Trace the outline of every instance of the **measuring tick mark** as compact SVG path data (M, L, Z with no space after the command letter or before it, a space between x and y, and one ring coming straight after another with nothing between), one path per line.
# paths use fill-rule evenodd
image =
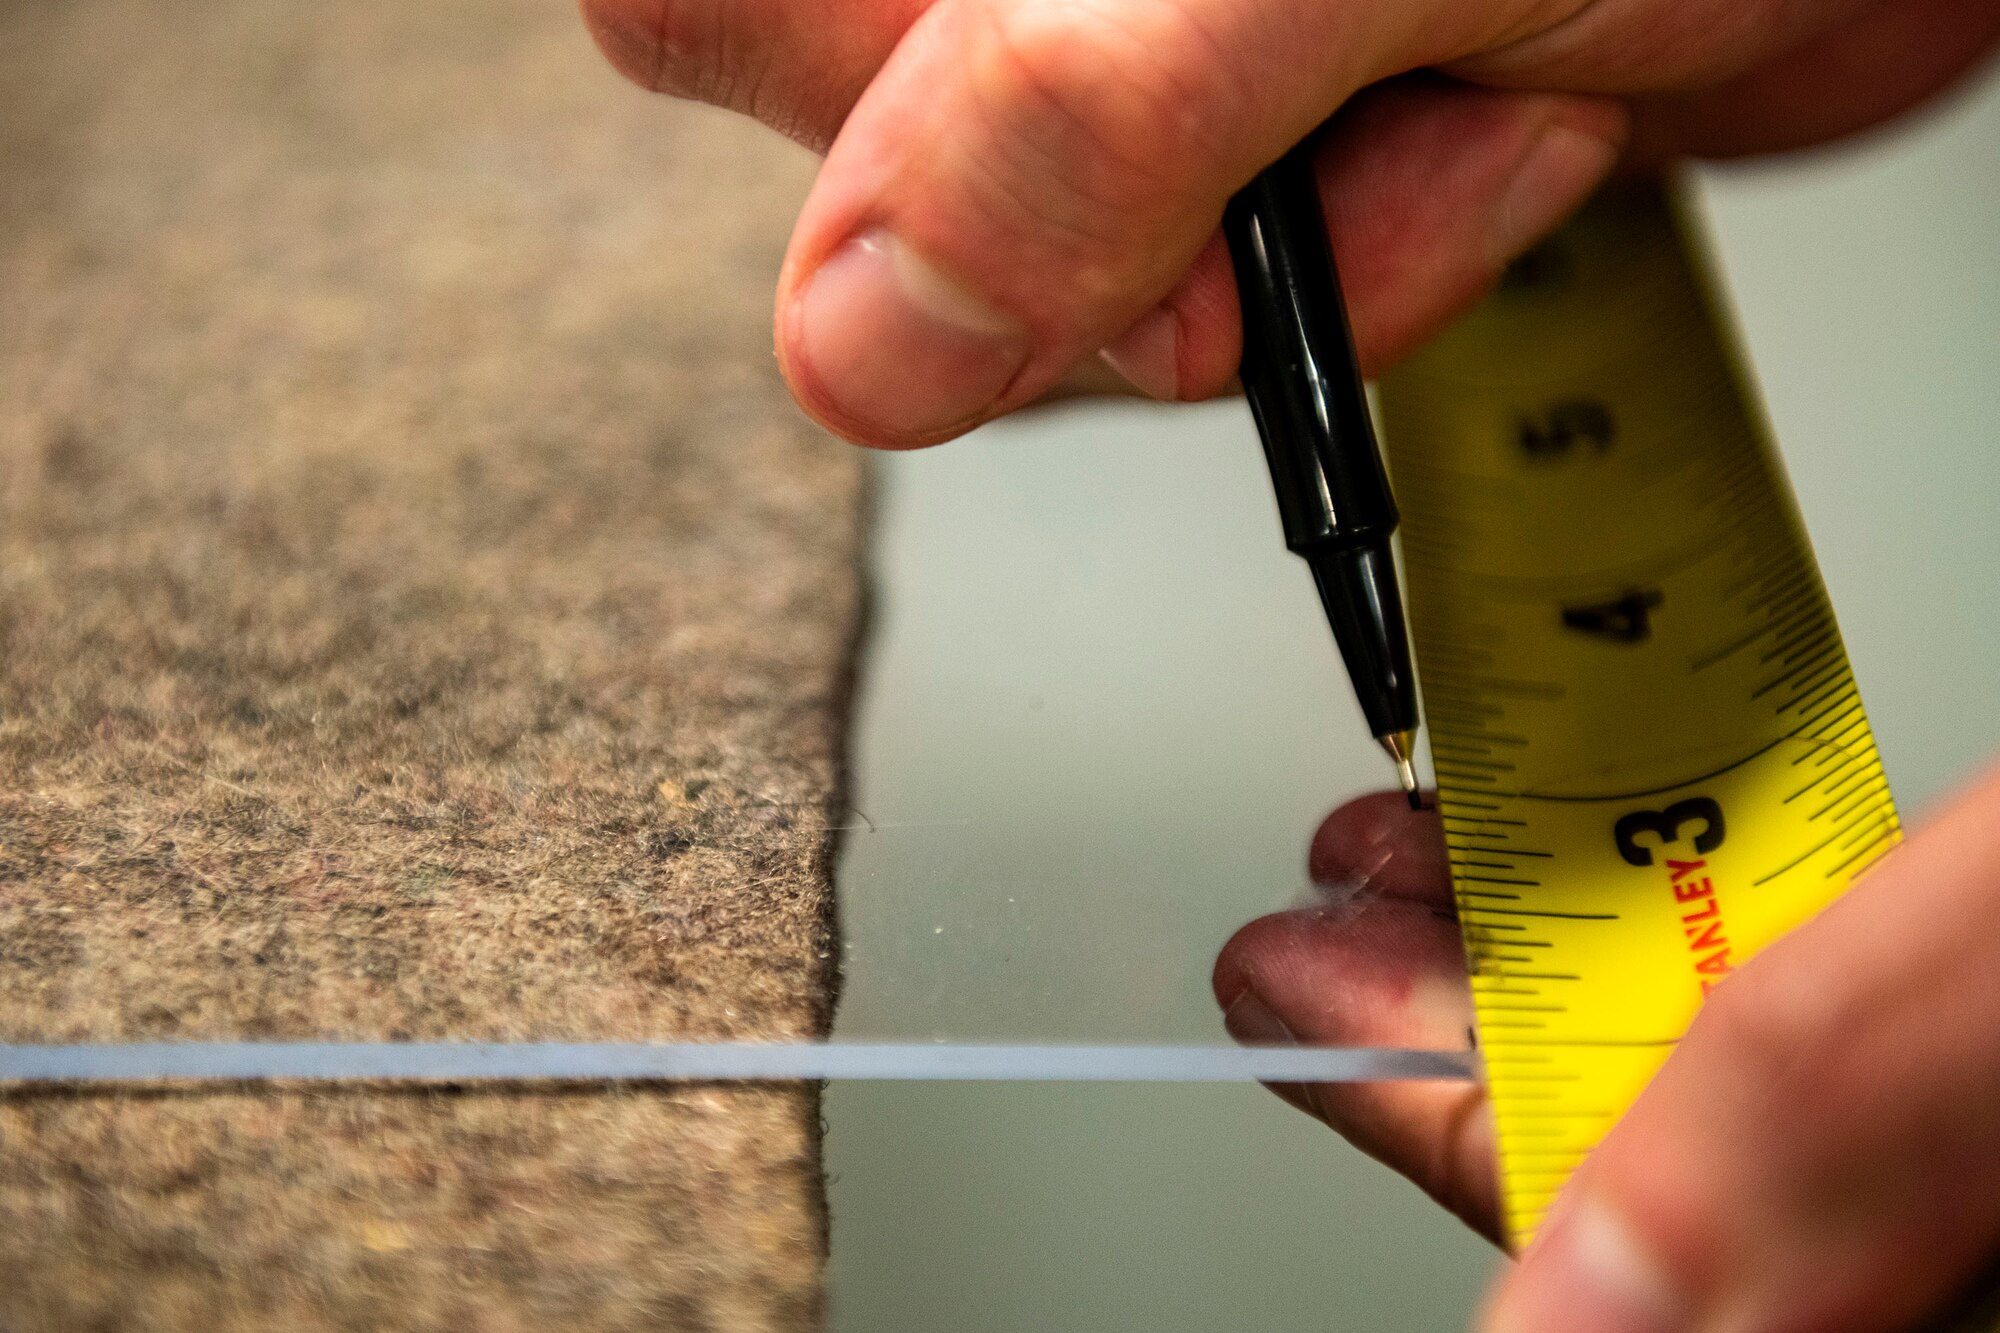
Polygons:
M1862 755L1851 752L1841 763L1825 771L1811 782L1782 798L1781 804L1788 804L1825 782L1834 775L1860 761Z
M1817 622L1810 628L1815 631L1802 642L1797 636L1782 638L1771 649L1760 658L1760 662L1767 663L1781 659L1791 661L1790 649L1815 648L1831 639L1836 632L1829 623Z
M1690 670L1697 673L1717 664L1758 639L1770 631L1772 625L1765 625L1754 630L1722 648L1692 660L1690 664Z
M1595 1048L1599 1047L1643 1049L1678 1046L1680 1037L1651 1039L1620 1039L1616 1038L1586 1039L1577 1038L1524 1041L1517 1044L1527 1045Z
M1865 803L1870 797L1887 792L1888 784L1878 765L1874 769L1872 778L1836 799L1830 809L1836 809L1835 818L1837 822L1851 815L1854 809Z
M1877 793L1874 799L1863 803L1843 817L1842 824L1846 834L1840 845L1844 849L1854 846L1859 841L1874 833L1884 817L1899 824L1891 797L1887 792ZM1868 816L1874 816L1872 822Z
M1777 589L1786 588L1810 576L1811 572L1795 554L1788 551L1785 558L1773 566L1762 566L1724 588L1722 596L1726 599L1733 598L1754 586L1766 587L1766 591L1748 603L1748 609L1755 609L1759 602L1769 597L1774 583Z
M1809 656L1788 667L1786 671L1759 686L1752 694L1752 698L1758 697L1786 681L1796 678L1799 673L1816 665L1829 657L1839 658L1840 644L1836 641L1819 648Z
M1847 830L1837 829L1834 833L1799 856L1770 872L1752 881L1752 887L1759 887L1781 876L1807 861L1828 847Z
M1796 685L1796 692L1791 699L1777 705L1775 711L1781 713L1790 709L1802 699L1823 686L1830 679L1837 678L1848 669L1844 659L1836 656L1833 661L1828 662L1800 678ZM1804 670L1804 664L1798 668L1794 668L1792 675Z
M1851 705L1809 733L1809 739L1827 743L1836 737L1846 736L1857 726L1865 726L1866 720L1862 713L1863 706L1857 698ZM1803 725L1794 731L1794 737L1806 730Z
M1857 695L1856 691L1850 682L1847 692L1841 695L1823 708L1821 712L1803 718L1800 724L1801 728L1811 725L1840 704Z
M1883 789L1887 787L1886 779L1877 768L1869 781L1856 791L1837 797L1827 805L1809 815L1807 819L1815 821L1835 808L1844 804L1854 796L1869 792L1878 787Z
M1812 739L1818 742L1818 747L1794 760L1794 765L1809 756L1814 758L1815 766L1822 766L1842 754L1849 752L1849 738L1853 736L1856 743L1865 745L1872 750L1872 741L1867 732L1866 717L1856 716L1853 720L1844 724L1837 731L1827 732L1823 726ZM1859 704L1851 712L1859 713ZM1859 737L1855 737L1857 729L1862 733Z
M1867 785L1864 781L1872 776L1876 780L1883 780L1879 765L1870 765L1850 773L1827 788L1823 794L1834 798L1833 804L1837 806Z
M1858 876L1891 850L1896 844L1895 834L1901 829L1899 822L1892 816L1883 822L1888 826L1883 831L1882 842L1865 845L1851 855L1827 871L1825 877L1830 879L1856 862L1861 861L1854 871L1854 876Z
M1843 671L1831 681L1825 683L1811 694L1804 697L1795 704L1782 705L1777 711L1781 714L1792 707L1807 708L1827 700L1842 688L1853 689L1854 683L1851 675Z

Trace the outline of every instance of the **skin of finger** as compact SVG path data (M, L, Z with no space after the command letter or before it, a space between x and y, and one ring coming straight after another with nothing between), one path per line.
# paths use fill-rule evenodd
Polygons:
M1890 119L1952 86L1989 54L2000 33L2000 9L1986 0L1879 0L1733 79L1695 91L1639 97L1640 155L1648 162L1684 155L1723 157L1788 150L1842 137ZM858 0L843 7L839 23L829 23L821 7L799 0L579 0L585 23L613 65L643 87L721 104L752 115L822 153L857 99L909 26L933 0ZM1190 327L1206 330L1208 305L1234 323L1233 289L1226 281L1226 255L1224 266L1198 261L1173 302L1188 311ZM1188 380L1198 396L1218 391L1210 362L1230 364L1225 346L1214 356L1195 355ZM1392 360L1403 344L1383 338L1383 361Z
M1485 289L1498 273L1468 221L1481 215L1475 204L1505 177L1460 184L1454 170L1479 169L1521 149L1521 122L1538 120L1544 105L1572 99L1584 115L1615 113L1622 102L1509 93L1418 74L1376 85L1353 98L1329 127L1320 164L1322 193L1364 373L1373 375L1418 345ZM1867 9L1741 77L1695 93L1633 98L1629 169L1646 170L1683 156L1725 157L1790 150L1849 135L1895 117L1953 87L2000 43L2000 8L1985 0L1890 0ZM1240 356L1240 324L1230 258L1217 235L1161 304L1175 316L1179 397L1190 400L1237 391L1234 369ZM1429 173L1399 194L1378 188L1378 162L1393 170L1421 163ZM1481 100L1512 109L1512 127Z
M1579 1172L1566 1194L1590 1198L1611 1209L1710 1321L1700 1326L1738 1330L1900 1330L1943 1300L1991 1251L2000 1232L2000 833L2000 777L1990 777L1819 917L1765 952L1721 986L1648 1090ZM1539 1253L1531 1250L1510 1283L1534 1282Z
M1470 993L1455 924L1434 909L1410 901L1366 897L1329 908L1305 908L1261 918L1238 931L1218 959L1212 984L1225 1012L1251 991L1299 1043L1464 1049L1472 1021ZM1498 1235L1491 1115L1481 1085L1461 1082L1384 1082L1322 1085L1280 1090L1287 1100L1323 1120L1364 1151L1401 1173L1491 1240Z
M1452 59L1485 78L1539 79L1544 87L1642 89L1722 76L1797 44L1847 13L1859 0L1741 6L1736 0L1594 0L1496 0L1480 5L1261 4L1253 0L1107 0L1083 6L1047 0L940 0L912 28L850 117L797 232L780 301L780 358L800 402L832 428L853 438L906 447L946 438L1038 396L1073 364L1130 326L1170 289L1206 243L1223 201L1253 171L1355 87L1427 60ZM978 295L1001 320L1025 329L1025 361L984 405L939 425L850 420L796 349L803 343L785 316L791 291L848 237L884 227L959 287ZM1200 396L1228 373L1226 352L1208 374L1196 369L1177 396ZM1443 316L1432 312L1389 344L1418 338ZM1318 65L1301 65L1299 51L1319 52Z
M780 0L583 0L584 15L612 61L644 85L703 98L752 114L813 148L823 148L891 49L932 0L857 0L834 25L815 6ZM1455 272L1450 258L1467 252L1446 240L1424 243L1422 223L1371 207L1371 192L1344 179L1336 161L1327 195L1338 246L1343 246L1357 336L1369 373L1421 340L1482 289L1496 265L1473 248L1471 264ZM1965 58L1932 56L1922 70L1878 59L1881 51L1929 53L1959 44L1974 51L1990 41L1995 11L1976 0L1910 0L1864 13L1847 45L1822 41L1810 46L1869 56L1869 77L1837 77L1833 89L1871 89L1897 106L1898 72L1922 85L1902 102L1936 86L1965 65ZM1226 254L1213 236L1170 298L1185 334L1184 398L1230 391L1240 338ZM1703 99L1655 99L1646 109L1655 151L1676 134L1712 151L1720 135L1702 125L1758 135L1798 136L1785 128L1787 104L1823 108L1841 103L1815 84L1811 97L1783 96L1803 80L1785 78L1785 68L1812 66L1811 60L1791 59L1769 78L1752 78L1733 91L1736 102L1752 102L1758 114L1702 113ZM1343 216L1384 220L1379 232L1397 244L1342 243ZM1433 216L1461 220L1477 215L1453 203L1454 190L1436 187L1406 196L1431 204ZM1448 156L1420 151L1378 155L1391 163L1450 162ZM1461 146L1479 141L1448 126L1440 137L1446 145ZM1390 261L1376 300L1371 255ZM1060 379L1039 393L1016 386L1022 397L1069 391ZM1856 123L1852 109L1827 132Z
M1990 56L2000 38L2000 7L1989 0L1888 0L1736 79L1694 93L1644 97L1635 106L1643 155L1651 161L1678 156L1731 157L1789 150L1840 138L1889 121L1951 89Z
M1745 3L1741 0L1592 0L1551 23L1538 26L1513 41L1467 50L1439 65L1448 74L1495 86L1619 95L1643 94L1708 86L1739 76L1837 27L1879 0L1815 0L1811 3Z
M913 25L843 126L795 232L779 291L779 357L800 403L840 434L901 447L934 441L968 428L962 420L930 434L874 439L871 424L846 420L828 386L815 383L790 316L803 283L848 239L878 227L893 233L940 272L1028 331L1032 355L985 415L997 415L1036 397L1072 364L1093 353L1165 295L1212 236L1227 197L1358 88L1426 51L1492 33L1506 13L1540 0L1496 0L1475 7L1438 0L1394 6L1253 0L1106 0L1085 6L1050 0L940 0Z
M1198 68L1210 62L1191 29L1170 42L1179 54L1152 55L1165 36L1092 35L1070 29L1041 1L1013 6L944 0L916 23L858 104L835 144L795 231L778 294L780 361L801 404L840 433L872 443L927 443L871 438L869 424L845 420L827 387L816 384L787 334L786 314L795 290L847 239L873 227L887 228L954 280L1029 328L1037 353L993 410L996 415L1036 396L1093 347L1078 328L1078 310L1116 302L1121 288L1166 288L1186 266L1219 220L1220 200L1203 217L1162 217L1167 202L1185 198L1197 164L1227 150L1215 126L1249 119L1242 105L1209 119L1193 116L1192 100L1159 73L1170 64ZM1231 68L1208 68L1203 76L1210 102L1227 105L1237 74ZM1156 137L1176 141L1179 167L1154 164L1138 144ZM1121 329L1144 308L1135 300L1116 320ZM1114 52L1125 73L1096 56L1099 45ZM1123 215L1116 231L1100 215Z
M1559 124L1616 144L1626 135L1626 108L1611 99L1490 90L1420 73L1378 84L1352 98L1322 135L1318 164L1322 199L1362 373L1372 376L1413 349L1488 290L1523 242L1501 245L1492 224L1518 167L1548 127ZM1194 401L1229 391L1241 353L1241 326L1230 256L1217 236L1163 302L1177 318L1179 397Z
M820 153L825 151L856 101L913 22L933 0L843 0L835 17L817 0L579 0L584 21L606 57L625 76L646 89L718 105L747 114Z

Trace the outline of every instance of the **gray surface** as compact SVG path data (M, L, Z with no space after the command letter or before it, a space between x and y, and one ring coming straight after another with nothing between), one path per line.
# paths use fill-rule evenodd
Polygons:
M1205 970L1231 928L1298 890L1305 837L1324 809L1388 776L1363 738L1303 573L1283 552L1245 415L1230 406L1068 410L994 428L959 446L885 460L880 611L858 742L860 803L881 829L852 843L842 890L850 947L841 1034L1097 1040L1190 1040L1219 1037ZM1432 1333L1461 1326L1492 1261L1484 1245L1326 1131L1253 1089L836 1085L827 1097L833 1216L833 1322L835 1329L1344 1329ZM2000 489L2000 83L1914 129L1799 163L1710 173L1703 182L1726 270L1898 793L1914 819L2000 745L2000 713L1990 702L2000 641L2000 527L1992 514Z

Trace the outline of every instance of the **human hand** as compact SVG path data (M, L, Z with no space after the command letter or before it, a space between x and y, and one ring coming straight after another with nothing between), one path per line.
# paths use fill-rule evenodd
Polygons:
M1822 914L1754 959L1719 987L1645 1093L1578 1170L1520 1263L1502 1280L1480 1326L1489 1333L1901 1333L1945 1303L2000 1250L2000 773L1945 811ZM1309 858L1315 883L1330 886L1328 905L1266 917L1243 928L1221 953L1214 985L1231 1031L1244 1041L1463 1048L1472 1023L1471 996L1452 912L1445 848L1435 812L1410 812L1397 792L1351 802L1321 825ZM1462 1084L1385 1083L1276 1089L1421 1186L1489 1238L1499 1231L1492 1122L1481 1088Z
M1204 399L1229 386L1241 349L1233 283L1216 228L1227 197L1352 97L1320 152L1320 177L1363 367L1382 367L1440 325L1573 208L1628 150L1642 157L1757 153L1837 137L1894 113L1948 82L2000 34L2000 7L1987 0L839 0L581 0L588 23L614 64L644 86L743 110L818 149L831 149L794 234L777 295L777 353L796 397L823 424L862 443L904 447L937 442L1036 399L1100 347L1133 383L1161 398Z

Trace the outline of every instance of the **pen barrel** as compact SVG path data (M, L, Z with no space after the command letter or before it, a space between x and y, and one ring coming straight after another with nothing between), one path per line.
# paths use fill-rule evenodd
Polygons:
M1242 380L1267 454L1288 547L1299 553L1386 539L1399 522L1357 368L1308 144L1296 148L1266 170L1232 200L1225 213L1224 230L1234 264L1243 314Z
M1414 729L1417 717L1415 681L1393 560L1386 541L1343 547L1322 547L1304 553L1370 735L1382 737Z

